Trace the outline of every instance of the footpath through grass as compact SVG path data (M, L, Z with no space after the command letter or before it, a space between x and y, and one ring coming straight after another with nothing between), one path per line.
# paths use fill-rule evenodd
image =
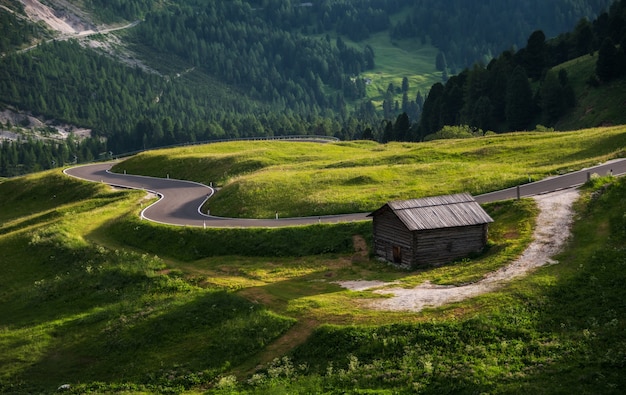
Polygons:
M526 278L515 281L501 291L450 306L417 314L405 313L406 319L380 325L325 325L316 330L308 341L244 382L229 381L227 385L210 393L249 393L253 394L364 393L400 394L483 393L505 394L522 393L539 393L622 394L626 389L626 378L623 373L626 356L626 308L623 284L626 279L626 199L626 181L621 180L606 187L590 186L579 205L573 240L568 249L558 257L559 264L542 268ZM412 315L415 322L407 322Z
M462 140L450 140L425 143L392 143L383 145L367 141L326 144L276 141L262 142L234 142L147 152L118 163L114 169L119 172L185 179L220 186L220 191L208 203L211 214L230 217L273 218L277 210L282 217L332 214L373 211L388 201L468 191L475 195L590 166L624 154L626 145L626 126L566 132L539 132L517 133Z
M67 178L55 171L3 181L0 185L0 201L10 201L10 209L0 213L0 269L0 393L52 393L62 384L70 384L69 393L316 393L372 392L379 393L623 393L626 389L623 370L626 359L624 277L626 262L626 180L590 186L579 204L573 240L554 266L545 267L497 292L441 308L412 313L371 311L362 300L383 296L343 289L334 282L354 279L393 281L410 287L427 280L444 285L471 282L513 260L529 242L536 208L531 200L502 202L484 206L494 219L487 253L440 268L410 272L400 271L370 258L366 250L352 251L354 245L372 244L365 224L316 226L282 230L231 230L227 232L149 224L136 219L145 194L138 191L114 191L102 185ZM303 154L279 158L286 153L270 148L260 158L295 163L315 162L313 147L325 147L340 156L343 145L295 145ZM390 147L364 142L346 144L368 153L327 162L371 162L374 149L389 154ZM620 133L607 133L607 140L581 143L587 152L619 152ZM449 148L440 147L440 157L454 158L453 147L466 155L471 143L453 142ZM572 149L567 163L585 163L591 161ZM420 151L417 144L397 145L393 148ZM533 153L537 148L519 146L520 152ZM198 161L214 159L205 154ZM421 157L414 154L400 159Z
M397 313L372 312L359 306L361 294L340 288L334 281L360 278L405 281L410 284L428 277L427 273L406 273L369 259L367 250L353 251L354 236L370 244L370 223L301 227L280 230L239 229L226 232L149 224L136 219L145 194L140 191L114 191L105 186L71 179L55 171L5 181L0 187L0 199L11 200L14 214L4 213L0 236L2 278L0 284L0 353L2 392L53 392L59 385L71 383L71 392L179 392L201 386L216 389L239 385L229 373L254 368L259 362L283 355L289 348L302 343L316 324L359 322L375 325L388 322L413 322L416 318ZM532 206L525 201L488 207L498 221L489 253L476 259L477 269L471 271L466 261L449 267L449 271L431 272L443 283L471 277L503 263L523 245L531 223L522 219L532 215ZM293 338L279 341L278 347L266 348L284 334ZM40 203L23 196L46 196ZM296 320L307 325L304 331L301 325L289 331ZM20 200L10 197L15 193L22 193ZM245 249L258 248L258 256Z

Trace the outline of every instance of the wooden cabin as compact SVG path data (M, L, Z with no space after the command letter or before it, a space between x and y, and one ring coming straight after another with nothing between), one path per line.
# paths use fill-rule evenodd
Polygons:
M493 220L482 208L469 193L458 194L390 202L368 215L373 217L373 233L374 251L378 257L404 268L411 269L426 266L438 266L483 250L487 242L488 226Z

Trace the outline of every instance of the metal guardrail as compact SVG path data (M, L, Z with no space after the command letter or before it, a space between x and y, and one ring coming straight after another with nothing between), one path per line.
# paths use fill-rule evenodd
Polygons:
M332 136L304 135L289 135L285 136L275 136L253 137L247 137L226 139L208 140L193 142L189 142L163 146L155 147L118 154L110 153L109 157L102 159L105 160L121 158L131 156L140 153L153 150L175 148L188 146L203 145L217 143L239 141L266 141L281 140L304 141L336 142L341 140L339 138Z

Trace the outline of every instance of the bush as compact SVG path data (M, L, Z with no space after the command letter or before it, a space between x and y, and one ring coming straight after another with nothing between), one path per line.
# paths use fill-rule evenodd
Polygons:
M457 126L453 126L446 125L442 129L435 133L425 136L424 141L430 141L444 139L463 139L475 137L480 137L485 135L482 129L465 125Z

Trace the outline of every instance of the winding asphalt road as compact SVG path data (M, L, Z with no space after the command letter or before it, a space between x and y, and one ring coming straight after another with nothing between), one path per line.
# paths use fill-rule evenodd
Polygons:
M113 173L108 170L116 163L110 162L68 168L63 172L67 175L94 182L100 182L119 187L145 190L156 194L162 197L157 202L142 211L141 217L159 223L183 226L208 227L278 227L325 223L347 222L368 220L367 213L306 217L270 219L250 219L228 218L206 215L200 211L201 205L215 193L214 189L205 185L190 181Z
M215 192L213 188L195 182L164 178L120 174L109 172L114 162L100 163L67 168L63 173L77 178L94 182L100 182L119 187L146 190L162 197L157 202L142 211L141 217L159 223L183 226L206 227L278 227L325 223L364 221L370 219L367 213L306 217L271 219L247 219L227 218L208 215L201 212L200 208ZM591 174L607 175L611 173L616 176L626 174L626 159L618 159L604 164L559 176L519 186L519 196L526 197L551 192L556 190L574 187L585 183ZM518 186L490 193L475 196L476 202L483 203L516 198L518 194Z

